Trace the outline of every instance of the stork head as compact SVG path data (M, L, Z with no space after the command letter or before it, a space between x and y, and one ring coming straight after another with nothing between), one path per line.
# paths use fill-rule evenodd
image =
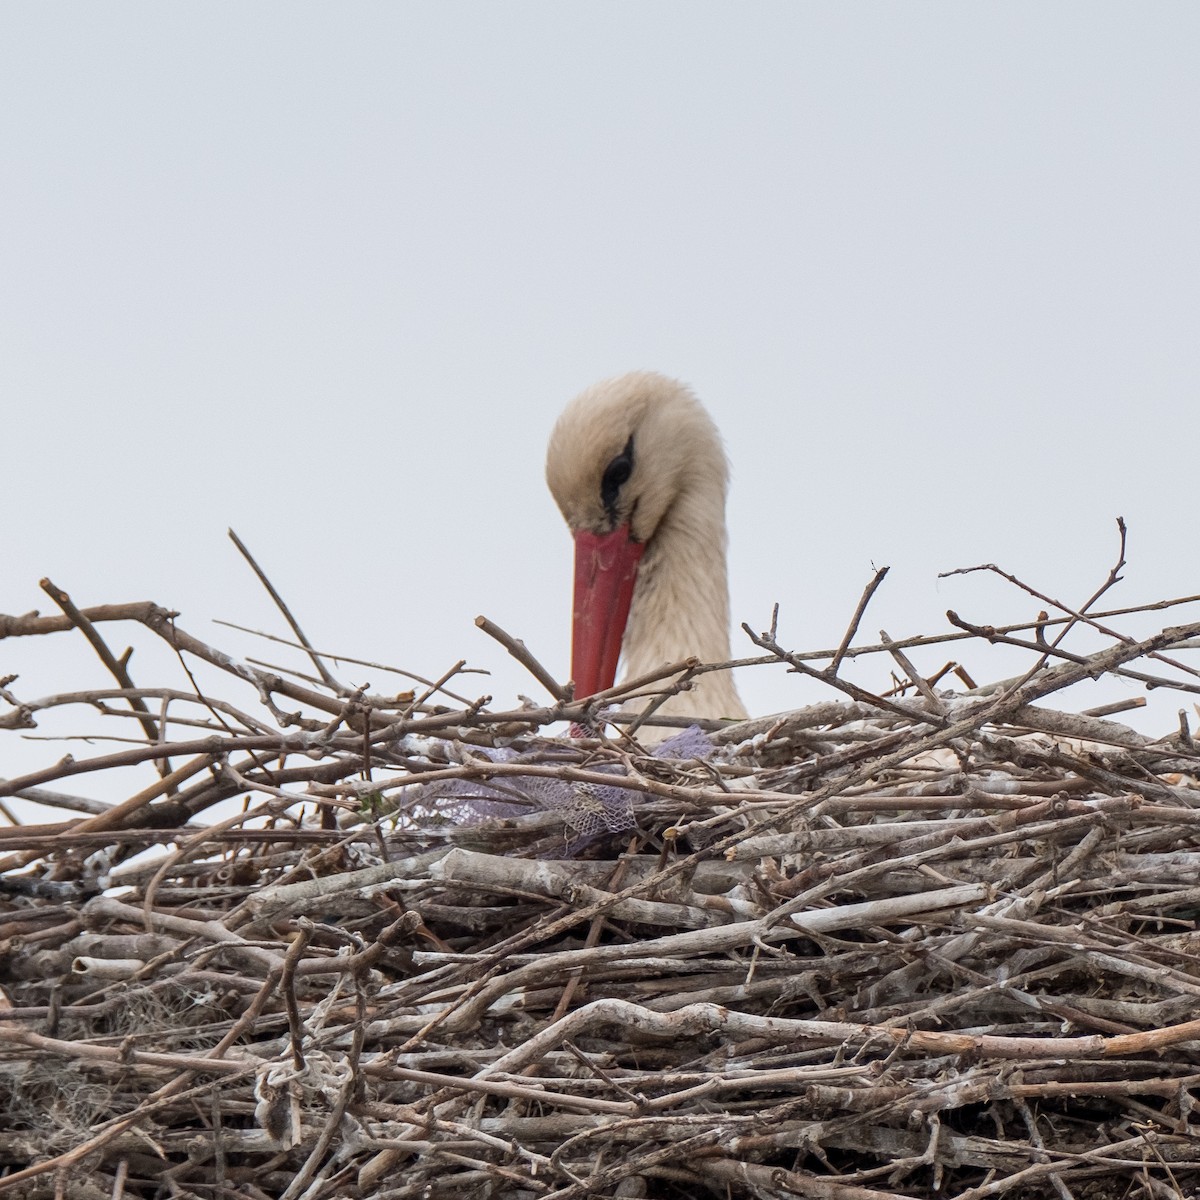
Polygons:
M572 673L578 699L612 687L642 558L679 498L703 477L712 483L714 469L719 477L722 499L727 470L717 430L687 386L656 373L636 372L596 384L572 401L561 415L551 435L546 464L547 483L575 539L575 582L572 642Z

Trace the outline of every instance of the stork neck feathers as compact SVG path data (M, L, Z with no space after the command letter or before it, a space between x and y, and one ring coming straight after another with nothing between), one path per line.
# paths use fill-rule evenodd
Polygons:
M639 569L624 644L624 675L631 678L692 656L708 664L730 660L729 611L725 515L727 468L719 440L708 443L707 461L694 459L679 491L650 537ZM729 672L707 673L694 682L691 690L669 700L659 711L678 714L746 716Z

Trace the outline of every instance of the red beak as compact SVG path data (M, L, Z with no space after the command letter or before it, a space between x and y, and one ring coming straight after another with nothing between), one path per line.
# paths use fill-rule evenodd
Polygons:
M646 545L632 538L628 524L606 534L597 534L582 530L575 532L575 575L572 650L572 671L576 700L585 698L613 686L639 563Z

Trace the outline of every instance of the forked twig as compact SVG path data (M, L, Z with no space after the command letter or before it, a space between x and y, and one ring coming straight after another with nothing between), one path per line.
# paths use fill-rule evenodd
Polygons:
M59 588L49 578L42 578L40 586L62 610L67 619L80 630L122 688L133 692L137 690L127 670L128 654L119 659L114 656L104 640L85 612L77 607L66 592ZM131 709L135 712L148 740L154 743L160 740L164 732L139 696L133 695L128 698ZM163 777L171 774L170 762L164 757L156 761L156 768Z

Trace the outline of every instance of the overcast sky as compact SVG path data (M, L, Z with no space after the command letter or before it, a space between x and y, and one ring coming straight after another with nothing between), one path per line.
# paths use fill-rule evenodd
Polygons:
M285 632L224 532L231 524L253 549L317 645L435 675L461 657L495 672L465 691L543 695L472 623L484 612L567 675L571 543L541 479L546 436L561 405L595 379L641 367L690 381L722 428L734 467L729 515L734 619L762 629L778 600L783 641L799 650L836 644L874 564L893 568L863 627L895 636L944 630L947 607L980 622L1032 616L1039 605L979 575L938 581L938 571L993 560L1068 603L1081 603L1104 577L1116 553L1115 517L1129 521L1129 564L1114 606L1199 592L1195 454L1200 357L1200 6L1181 3L549 3L7 4L0 11L0 313L4 507L0 612L52 608L36 584L46 574L83 604L151 599L180 610L183 628L241 654L254 644L211 623L215 617ZM19 670L25 697L106 678L77 635L0 645L0 676ZM752 712L810 701L812 688L775 669L747 672L740 687ZM960 652L980 682L1012 671L1011 660L980 647ZM143 685L162 678L143 650L132 671ZM374 671L346 669L348 682L396 686ZM931 671L950 655L937 649L917 661ZM1168 696L1159 725L1171 724L1180 697ZM1194 607L1154 622L1199 618Z

